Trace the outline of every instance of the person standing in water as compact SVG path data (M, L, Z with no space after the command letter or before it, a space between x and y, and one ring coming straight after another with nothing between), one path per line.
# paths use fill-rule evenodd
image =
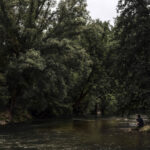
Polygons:
M137 120L137 128L140 128L144 126L144 122L141 116L138 114L137 117L136 122Z

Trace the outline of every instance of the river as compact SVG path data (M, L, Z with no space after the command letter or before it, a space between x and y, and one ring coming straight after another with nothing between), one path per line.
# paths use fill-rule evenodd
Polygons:
M60 120L56 120L38 121L30 123L22 124L17 124L0 127L0 150L150 150L150 133L144 133L133 131L135 132L130 132L131 126L134 126L134 120L123 119L115 118L110 118L108 119L73 119L69 120L65 119Z

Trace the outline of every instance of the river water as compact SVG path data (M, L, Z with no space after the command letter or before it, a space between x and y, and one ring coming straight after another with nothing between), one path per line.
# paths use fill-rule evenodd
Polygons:
M57 120L39 121L32 123L25 124L11 125L3 127L0 127L0 150L150 150L150 133L143 133L135 131L130 131L131 126L134 126L135 121L124 119L110 118L108 119L83 119L61 120Z

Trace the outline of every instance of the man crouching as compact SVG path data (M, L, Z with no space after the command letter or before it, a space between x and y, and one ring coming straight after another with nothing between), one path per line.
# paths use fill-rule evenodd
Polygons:
M139 129L144 126L144 122L140 115L138 113L137 117L136 122L137 120L137 129Z

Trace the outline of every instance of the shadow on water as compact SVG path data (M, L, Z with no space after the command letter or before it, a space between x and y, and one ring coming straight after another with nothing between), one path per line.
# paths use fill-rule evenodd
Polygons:
M23 124L10 126L0 127L0 150L58 150L149 150L150 148L150 133L130 132L130 124L134 124L134 120L128 120L116 118L111 118L109 119L84 119L62 120L51 120L42 122L38 122L29 124Z

